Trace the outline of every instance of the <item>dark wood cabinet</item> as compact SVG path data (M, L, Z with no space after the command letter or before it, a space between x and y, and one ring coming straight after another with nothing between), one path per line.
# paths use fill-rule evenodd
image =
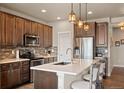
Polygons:
M47 25L44 25L44 47L49 47L48 42L48 35L49 37L48 33L49 29Z
M45 48L50 47L52 46L52 27L45 25L44 26L44 47L47 47Z
M1 76L1 88L4 88L2 89L7 88L8 88L8 79L9 77L8 76L10 72L9 70L10 68L9 69L10 64L1 64L1 74L0 72Z
M57 89L58 85L58 78L56 74L57 73L52 72L42 71L34 70L34 88L37 89Z
M19 46L23 46L23 38L24 24L24 19L17 17L16 16L15 25L15 34L16 40L15 38L16 42L16 45Z
M4 64L1 64L1 76L0 74L1 78L0 77L1 81L0 79L1 82L1 88L10 88L14 87L20 83L20 63L16 62L12 63Z
M1 12L0 13L0 47L4 46L3 47L5 48L7 46L23 46L23 37L25 34L29 34L38 35L40 38L40 47L46 47L44 48L51 47L52 45L52 27L50 26L39 23L26 19L13 15L7 13Z
M51 47L52 47L52 27L50 25L48 28L48 46Z
M21 63L20 72L20 76L21 84L28 82L29 82L30 78L29 72L30 70L29 61L24 61L22 62Z
M30 68L29 65L29 61L25 61L21 62L17 62L9 63L1 64L0 67L0 88L4 89L7 88L12 88L24 83L28 82L29 80L29 76L30 78L29 73Z
M4 26L5 18L5 14L1 12L0 13L0 45L3 45L1 46L5 45L5 39L6 41L5 34Z
M108 38L107 40L108 34L108 23L107 22L103 22L101 23L97 23L96 30L96 47L107 47L107 42Z
M15 16L9 15L10 14L5 14L5 24L4 28L6 35L6 45L13 46L14 45L15 46L16 45L15 40L16 39L15 36Z
M36 35L38 35L37 27L37 23L35 22L31 22L31 34Z
M43 49L44 45L43 47L44 41L44 33L43 24L38 24L37 27L38 35L40 38L40 47L42 47Z
M31 21L30 20L26 20L25 18L24 22L25 20L24 25L24 34L31 34Z
M10 71L9 69L10 72L8 78L8 82L9 88L15 87L20 84L20 62L13 62L15 63L11 63L10 66Z

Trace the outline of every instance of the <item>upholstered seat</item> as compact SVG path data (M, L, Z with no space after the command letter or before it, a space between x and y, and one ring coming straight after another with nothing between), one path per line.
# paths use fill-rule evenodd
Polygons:
M73 82L73 83L71 87L73 89L89 89L90 88L90 84L89 83L91 82L81 81L77 81ZM95 84L92 84L92 88L95 89Z
M90 78L91 76L90 81L81 80L79 81L75 81L71 84L71 88L74 89L95 89L96 87L96 83L99 73L100 64L92 64L92 66L90 68L90 73L91 71Z

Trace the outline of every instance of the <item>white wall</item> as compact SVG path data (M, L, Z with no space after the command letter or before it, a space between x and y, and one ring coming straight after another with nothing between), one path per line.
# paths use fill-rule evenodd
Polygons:
M124 67L124 55L123 57L124 53L124 45L121 45L118 47L115 46L115 41L121 41L119 40L124 39L124 31L123 31L118 28L114 28L113 31L113 45L111 49L112 51L111 50L112 54L112 61L114 64L114 66L117 66Z
M53 46L57 46L58 44L58 32L66 32L70 31L72 34L73 35L74 28L73 30L74 27L72 26L74 25L67 21L57 21L55 22L49 23L52 27L53 25Z

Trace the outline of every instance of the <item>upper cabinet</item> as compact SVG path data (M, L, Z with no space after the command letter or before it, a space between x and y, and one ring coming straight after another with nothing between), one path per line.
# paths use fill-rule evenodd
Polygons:
M96 47L107 47L107 42L108 38L107 40L108 34L107 35L108 31L108 23L107 22L103 22L101 23L97 23L96 28Z
M15 46L16 45L15 40L16 39L15 36L15 16L9 15L10 14L5 14L5 21L4 30L6 34L5 38L6 36L6 45L13 46L14 45Z
M25 20L24 25L24 34L31 34L31 21L29 20Z
M16 45L19 46L23 46L23 38L24 24L24 19L17 17L16 16L15 25L15 34L16 40L15 38L16 42Z
M93 22L89 22L91 23L87 23L89 24L90 28L88 31L84 31L84 29L83 28L79 28L77 24L74 25L74 31L75 37L84 37L91 36L95 36L95 24L97 23Z
M44 31L43 24L38 24L37 27L38 36L40 37L40 47L45 47L43 46L44 38Z
M13 47L18 46L23 46L23 39L25 34L29 34L36 35L40 37L40 47L51 47L52 45L52 27L47 25L46 25L36 22L26 19L13 15L6 13L0 12L0 47L13 46L11 47L15 46Z
M52 27L45 25L44 26L44 47L48 48L46 47L52 47Z
M0 12L0 45L5 45L5 39L6 41L5 35L4 26L5 18L5 14Z
M35 22L31 22L31 34L36 35L38 35L37 27L37 23Z

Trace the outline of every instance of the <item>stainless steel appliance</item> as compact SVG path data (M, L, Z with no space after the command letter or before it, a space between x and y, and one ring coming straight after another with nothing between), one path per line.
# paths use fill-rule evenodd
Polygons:
M36 59L31 59L30 63L30 67L36 66L44 64L44 59L40 58L34 58ZM30 82L33 82L33 70L30 70Z
M24 36L24 45L27 46L39 46L40 45L39 42L39 36L26 34Z
M36 66L44 64L44 58L40 57L36 57L32 51L28 49L23 49L25 50L21 49L20 52L20 56L19 54L20 58L26 58L30 59L30 67ZM33 72L34 71L30 70L30 82L33 82Z
M78 52L76 47L76 54L74 55L79 55L79 58L84 59L93 59L93 37L85 37L81 38L76 38L76 43L79 51Z

